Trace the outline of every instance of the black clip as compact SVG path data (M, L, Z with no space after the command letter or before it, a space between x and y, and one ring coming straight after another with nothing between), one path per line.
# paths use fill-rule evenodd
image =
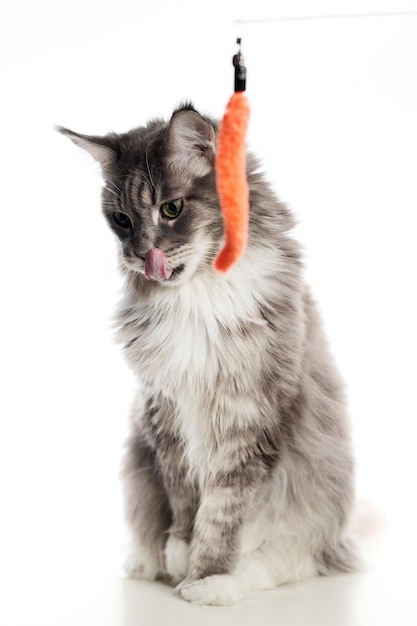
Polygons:
M236 42L239 46L239 50L237 54L233 58L233 64L235 68L235 73L234 88L235 92L245 91L246 87L246 68L244 64L244 59L241 53L241 38L237 38Z

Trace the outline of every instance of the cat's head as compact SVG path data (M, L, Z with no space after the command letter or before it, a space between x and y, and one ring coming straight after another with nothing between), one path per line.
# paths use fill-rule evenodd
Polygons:
M197 272L212 270L212 262L222 243L223 225L216 189L214 166L216 135L216 124L201 116L191 105L185 105L174 113L168 123L158 120L124 134L110 134L100 137L79 134L61 127L57 129L85 150L100 163L105 184L103 191L103 212L119 243L121 264L131 277L141 282L152 281L165 286L183 283Z

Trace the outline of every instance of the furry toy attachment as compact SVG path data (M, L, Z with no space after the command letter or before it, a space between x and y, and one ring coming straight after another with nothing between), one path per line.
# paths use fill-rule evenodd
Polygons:
M225 228L225 245L216 258L214 264L216 269L221 272L226 272L243 254L247 245L249 225L249 190L246 172L246 150L245 139L249 118L249 106L243 89L234 93L229 101L219 129L215 166L216 170L217 189L222 210Z

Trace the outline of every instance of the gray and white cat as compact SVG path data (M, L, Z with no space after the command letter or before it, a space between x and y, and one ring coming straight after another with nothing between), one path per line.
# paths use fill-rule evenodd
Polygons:
M104 179L103 212L117 239L125 294L118 310L119 339L140 386L131 416L131 429L123 470L127 516L135 546L127 565L128 574L137 578L170 580L184 599L203 604L227 604L281 584L354 568L355 560L348 535L349 521L354 502L352 453L343 390L327 348L313 300L303 280L299 246L289 233L294 224L288 209L279 202L260 172L257 161L248 154L247 172L250 191L250 231L247 252L225 275L214 271L213 260L223 243L223 223L216 190L214 167L217 124L187 104L175 111L168 123L158 120L126 133L94 137L58 129L100 162Z

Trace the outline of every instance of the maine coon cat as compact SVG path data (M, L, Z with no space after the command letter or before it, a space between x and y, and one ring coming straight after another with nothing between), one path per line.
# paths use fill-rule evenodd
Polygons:
M347 531L353 503L353 463L343 390L326 345L314 302L303 280L299 244L289 235L294 223L288 208L281 204L259 170L258 161L249 154L247 168L250 193L250 240L244 257L224 275L214 271L213 260L223 243L223 223L217 196L214 170L217 124L187 104L175 111L169 122L157 120L127 133L88 137L63 128L59 130L91 154L101 165L104 181L102 210L117 239L125 295L118 309L118 338L140 385L131 415L131 429L123 471L127 517L135 546L126 567L129 576L151 580L160 578L174 583L184 599L204 604L226 604L287 582L354 568L354 558Z

